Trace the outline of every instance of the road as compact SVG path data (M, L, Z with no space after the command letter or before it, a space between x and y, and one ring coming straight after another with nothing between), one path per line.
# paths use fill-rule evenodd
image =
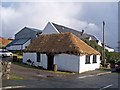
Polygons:
M29 68L25 68L20 66L14 65L12 65L12 73L14 73L20 75L21 73L21 76L25 76L26 79L22 80L4 80L3 83L3 88L93 88L91 89L95 88L97 90L105 90L107 88L109 90L111 88L118 88L118 83L120 80L120 73L115 73L117 72L112 73L109 71L98 71L100 70L96 71L96 70L94 71L81 74L65 75L65 76L54 74L53 74L54 72L51 73L46 71L37 70ZM50 75L49 77L46 75ZM115 89L113 90L117 90L119 89Z
M85 77L79 75L70 77L54 77L40 78L37 80L10 80L6 82L7 81L3 82L7 84L7 86L12 86L10 85L17 86L23 86L25 88L95 88L103 90L101 89L104 88L118 88L118 79L120 79L120 78L117 73L111 73L103 75L100 75L96 76L98 75L88 76L88 75ZM82 77L84 78L79 78Z

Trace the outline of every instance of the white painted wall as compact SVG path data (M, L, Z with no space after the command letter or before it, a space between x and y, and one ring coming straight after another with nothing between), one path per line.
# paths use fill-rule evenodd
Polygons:
M58 66L58 70L63 70L67 71L78 72L79 70L79 56L72 55L66 54L59 54L55 56L54 59L55 60L54 63L55 64L59 65Z
M41 54L41 66L46 69L47 69L47 55L45 54Z
M82 56L80 56L80 66L79 73L87 71L92 70L98 69L100 66L100 57L101 56L97 55L96 59L97 57L97 63L93 63L93 55L90 56L90 64L85 64L86 58L86 56L84 55Z
M12 45L14 46L10 46L10 50L22 50L22 45Z
M9 47L6 47L7 50L24 50L26 46L28 46L31 42L31 40L28 40L27 42L22 45L13 45Z
M37 58L36 55L37 57L36 53L23 53L23 63L25 63L30 64L26 61L29 59L32 61L34 61L34 65L37 66L39 66L41 64L37 62Z
M5 48L8 50L11 50L11 47L10 46Z
M98 45L102 47L102 43L99 39L98 44Z
M108 50L108 52L114 52L114 49L107 47L104 48Z
M24 45L23 43L23 48L21 49L25 49L25 47L29 45L31 42L31 40L28 40Z
M57 64L58 68L58 70L61 70L68 71L81 73L86 71L98 69L100 66L100 57L101 56L97 55L97 63L93 63L93 55L90 56L90 60L91 64L85 64L86 58L86 56L85 55L81 56L72 55L66 54L57 54L59 55L55 55L54 58L54 64ZM35 62L34 65L37 66L41 66L46 69L47 69L47 55L45 54L41 54L41 61L39 62L37 62L37 57L36 53L24 53L23 56L23 63L27 63L27 60L30 59L30 60Z
M49 21L48 23L44 29L42 33L43 34L48 34L59 33L59 32Z
M27 53L29 52L23 54L23 63L25 63L30 64L26 62L28 61L26 60L31 59L29 60L34 61L34 65L37 66L41 66L46 69L47 69L47 58L46 54L39 54L41 55L40 60L40 62L37 62L37 54L35 53Z

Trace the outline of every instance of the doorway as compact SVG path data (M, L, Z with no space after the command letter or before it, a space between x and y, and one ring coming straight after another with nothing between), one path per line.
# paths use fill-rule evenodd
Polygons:
M48 71L49 70L53 70L54 60L54 55L52 55L48 54L47 57L47 62L48 60L47 66Z

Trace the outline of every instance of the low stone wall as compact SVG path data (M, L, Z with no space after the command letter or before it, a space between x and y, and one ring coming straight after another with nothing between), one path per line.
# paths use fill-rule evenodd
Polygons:
M1 73L0 74L2 79L10 79L10 72L11 66L11 62L7 61L1 61L1 68L2 66Z

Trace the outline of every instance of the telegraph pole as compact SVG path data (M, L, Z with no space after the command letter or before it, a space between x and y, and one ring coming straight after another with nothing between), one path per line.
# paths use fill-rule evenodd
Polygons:
M105 33L104 35L105 22L103 20L103 48L102 59L104 63L104 68L106 63L105 56L105 36L104 38Z

